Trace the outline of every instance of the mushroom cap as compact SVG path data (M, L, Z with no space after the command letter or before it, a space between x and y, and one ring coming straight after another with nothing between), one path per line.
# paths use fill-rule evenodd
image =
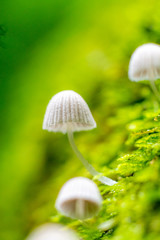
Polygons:
M56 201L56 209L64 215L73 218L80 219L84 219L92 217L96 214L97 214L101 206L102 199L100 193L96 184L91 180L87 178L81 177L77 177L71 179L64 184L59 193L58 197Z
M160 78L160 46L156 44L152 43L147 43L149 44L145 44L137 48L132 55L130 61L129 66L129 70L128 74L131 81L153 80Z
M30 233L26 240L78 240L77 236L74 233L74 232L68 229L63 229L63 226L57 224L47 223L49 224L45 224L37 228Z
M96 127L96 123L93 117L87 104L81 96L75 92L71 90L68 90L60 92L53 96L48 105L47 108L44 119L43 125L43 129L45 129L49 131L66 133L68 130L75 131L87 130L92 129Z

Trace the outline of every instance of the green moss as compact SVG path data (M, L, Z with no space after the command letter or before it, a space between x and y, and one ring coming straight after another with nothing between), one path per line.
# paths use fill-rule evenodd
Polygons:
M72 220L62 216L52 217L52 221L66 224L70 227L75 229L82 239L87 240L109 239L116 240L132 240L153 239L158 240L160 232L160 160L160 137L159 116L157 110L154 109L154 102L148 102L147 100L139 103L135 103L132 107L128 106L123 106L115 105L114 113L106 118L100 115L98 122L106 121L104 131L98 131L95 135L91 135L91 144L87 145L84 141L79 138L80 145L79 146L87 156L90 161L106 175L111 177L119 182L111 187L103 185L96 181L98 185L104 200L102 208L98 216L86 221ZM107 106L104 101L95 110L95 112ZM107 225L106 229L98 230L101 224ZM107 134L109 128L111 134ZM112 148L118 152L112 152ZM144 108L145 104L149 109ZM114 97L116 103L116 94Z

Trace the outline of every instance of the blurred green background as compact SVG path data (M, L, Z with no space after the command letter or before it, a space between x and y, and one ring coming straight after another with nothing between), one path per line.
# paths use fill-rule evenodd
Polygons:
M125 126L128 121L134 118L134 109L132 105L138 102L142 102L144 98L150 97L150 91L147 85L131 83L127 76L129 58L136 47L147 42L160 42L160 0L137 0L133 1L121 0L106 0L92 1L78 0L74 1L58 0L32 1L28 0L1 0L0 29L0 113L1 129L0 133L1 139L0 146L0 236L0 240L22 240L33 227L49 220L51 216L55 214L54 203L57 193L64 182L74 176L89 176L72 152L65 135L50 133L42 130L42 124L44 115L48 102L53 95L62 90L71 89L82 95L89 105L99 128L92 131L76 134L76 142L83 153L91 162L95 162L99 168L110 162L120 154L124 149L123 145L127 137L128 132ZM126 109L133 109L130 116ZM141 111L141 109L136 109L136 114ZM119 120L114 119L115 114ZM104 138L106 143L104 148Z

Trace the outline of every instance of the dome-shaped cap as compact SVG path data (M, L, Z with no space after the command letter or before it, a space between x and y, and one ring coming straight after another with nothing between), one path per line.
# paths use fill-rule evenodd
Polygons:
M78 240L78 238L73 231L72 231L68 229L64 229L63 226L57 224L53 224L52 223L48 224L45 224L37 228L31 232L29 236L28 236L26 240Z
M160 78L160 46L156 44L152 43L148 43L141 46L136 49L131 57L130 63L129 66L129 71L128 73L130 80L134 81L151 80L155 80L159 78Z
M97 214L101 206L102 199L99 191L96 184L94 182L87 178L81 177L77 177L71 179L64 184L60 191L56 202L56 209L64 215L72 218L83 219L89 218L95 216L93 215Z
M66 133L69 128L72 132L76 131L87 130L92 129L96 127L96 123L94 120L89 108L87 104L81 96L75 92L70 90L66 90L66 91L59 92L59 93L53 96L48 105L47 108L44 119L43 125L43 129L45 129L49 131Z

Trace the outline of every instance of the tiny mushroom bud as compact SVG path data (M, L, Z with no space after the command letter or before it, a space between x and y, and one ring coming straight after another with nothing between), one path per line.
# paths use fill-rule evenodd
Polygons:
M132 55L130 61L129 66L129 70L128 74L131 81L136 81L149 80L151 87L159 101L160 99L160 95L156 87L155 82L159 77L160 79L160 46L156 44L152 43L147 43L149 44L145 44L137 48Z
M102 200L100 193L95 183L89 179L87 178L81 177L77 177L71 179L64 184L59 193L58 197L56 201L56 207L59 212L66 216L77 219L85 219L90 218L97 214L100 209Z
M97 177L98 175L98 180L107 185L113 185L117 182L113 180L104 176L99 176L101 174L95 170L82 155L77 148L75 144L73 136L73 132L77 131L88 130L92 129L96 127L96 123L87 104L81 96L75 92L70 90L66 90L58 93L51 99L47 107L47 108L44 119L43 125L43 129L45 129L49 131L67 133L70 144L73 150L77 156L81 161L86 168L90 173L92 175Z
M49 223L47 224L45 224L37 228L30 233L26 240L78 240L78 238L75 233L71 230L64 228L62 225Z

